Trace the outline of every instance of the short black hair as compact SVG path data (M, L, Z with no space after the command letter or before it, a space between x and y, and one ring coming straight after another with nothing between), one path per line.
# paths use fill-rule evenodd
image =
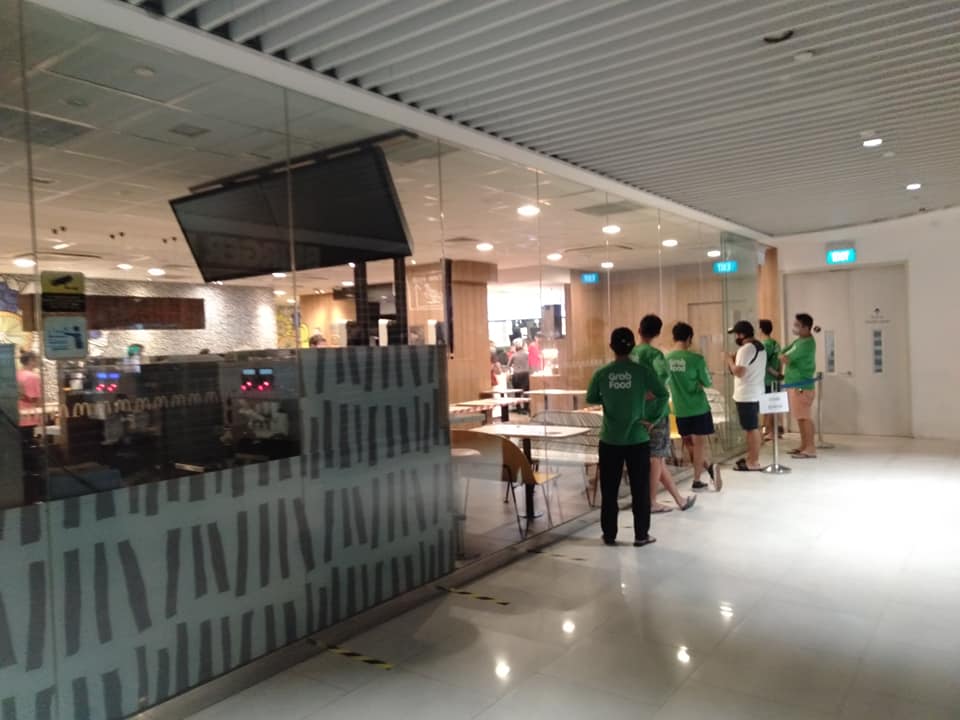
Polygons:
M635 340L633 332L629 328L623 327L618 327L611 333L610 346L614 353L620 356L629 355L635 347Z
M771 320L766 319L762 319L758 321L759 328L764 334L768 335L772 334L773 330L773 324Z
M673 326L672 333L674 341L679 342L686 342L692 339L694 335L694 329L690 324L683 322L678 322Z
M21 365L25 367L29 365L38 360L38 354L32 351L26 350L21 352L20 359Z
M663 327L663 322L661 318L654 314L648 314L641 319L639 327L639 332L642 338L654 338L660 335Z
M795 317L798 322L804 327L812 330L814 323L812 316L806 313L798 313Z

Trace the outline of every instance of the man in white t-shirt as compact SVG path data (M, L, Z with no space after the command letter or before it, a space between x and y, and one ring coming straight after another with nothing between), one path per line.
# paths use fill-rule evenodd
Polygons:
M765 391L766 364L766 352L762 343L755 338L753 325L747 321L738 321L728 332L734 335L736 343L739 347L737 352L726 357L728 369L734 377L734 392L733 397L737 407L740 424L746 434L748 452L746 457L737 461L735 469L741 471L757 471L762 470L759 458L761 443L759 402Z

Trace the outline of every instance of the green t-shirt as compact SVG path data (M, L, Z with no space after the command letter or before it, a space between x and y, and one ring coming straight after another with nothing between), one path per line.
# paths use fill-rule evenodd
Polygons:
M811 336L803 338L798 338L791 343L783 350L782 355L790 359L785 373L784 384L798 384L799 389L812 389L815 385L814 379L816 372L816 340Z
M781 362L780 358L781 348L778 342L772 338L768 338L762 341L767 357L767 373L765 379L765 383L769 383L776 379L781 367Z
M668 378L665 359L663 352L657 348L649 344L638 344L631 354L631 360L640 364L646 364L654 371L661 383L666 385ZM668 415L669 411L669 405L664 403L663 414L657 418L658 422Z
M666 355L666 362L669 375L669 385L673 401L675 415L679 418L700 416L710 412L710 406L703 388L712 386L712 381L704 357L698 353L685 350L676 350Z
M587 391L587 403L603 405L603 418L600 436L602 442L612 445L634 445L650 441L649 434L644 422L654 422L664 415L669 396L665 387L648 365L636 363L630 360L617 360L597 370L592 378ZM649 392L655 396L653 400L646 399Z

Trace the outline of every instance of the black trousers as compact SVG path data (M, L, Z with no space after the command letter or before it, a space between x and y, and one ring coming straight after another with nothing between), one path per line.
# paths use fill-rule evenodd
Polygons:
M626 465L631 490L635 540L645 539L649 533L651 518L650 487L650 452L649 443L624 446L610 445L600 441L599 446L599 477L602 496L601 507L601 525L604 539L608 541L615 540L617 536L619 507L618 496L624 464Z

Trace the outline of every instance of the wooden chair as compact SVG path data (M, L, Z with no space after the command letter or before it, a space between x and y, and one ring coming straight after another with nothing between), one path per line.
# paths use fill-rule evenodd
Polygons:
M543 494L549 523L553 524L546 484L560 476L556 473L535 472L521 449L508 439L469 431L453 430L451 434L451 446L477 450L481 456L473 458L465 458L456 464L467 470L471 465L480 466L499 466L501 480L506 485L507 503L512 498L519 534L524 539L526 535L516 495L516 484L518 480L526 485L540 487ZM465 520L469 495L470 475L466 473L463 514ZM559 509L563 520L562 508Z

